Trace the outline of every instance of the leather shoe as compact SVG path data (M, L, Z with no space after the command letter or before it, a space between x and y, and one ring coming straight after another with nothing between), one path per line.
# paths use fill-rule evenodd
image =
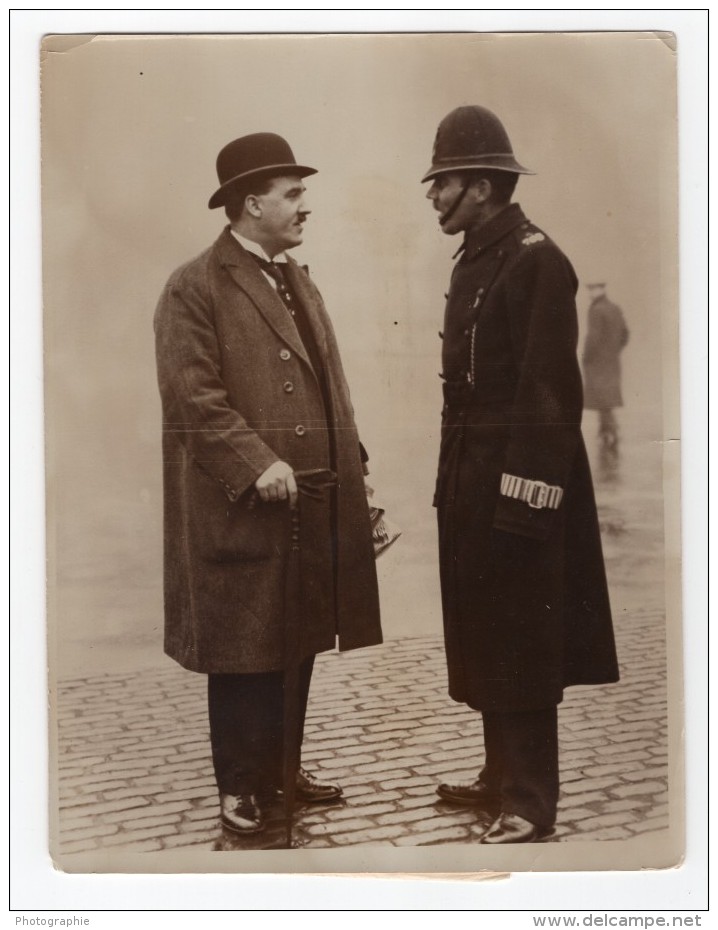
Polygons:
M497 844L528 843L540 841L553 832L553 828L539 826L515 814L502 812L486 833L479 840L479 844Z
M437 788L437 794L444 800L452 803L479 807L485 810L492 810L498 814L500 798L486 786L478 777L474 782L454 784L442 783Z
M306 803L317 803L338 800L343 794L342 788L338 785L332 784L323 784L319 782L317 778L308 772L304 768L300 768L297 774L296 787L296 798Z
M220 794L221 822L226 829L239 834L249 834L261 832L264 828L264 815L258 804L255 796L251 794L232 795L228 794Z

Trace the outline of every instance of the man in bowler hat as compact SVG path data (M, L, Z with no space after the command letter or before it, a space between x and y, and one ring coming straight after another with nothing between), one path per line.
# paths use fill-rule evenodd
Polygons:
M566 256L511 200L519 175L531 173L516 161L506 130L493 112L479 106L463 106L451 112L438 127L431 166L423 179L445 235L463 234L445 305L442 348L444 400L441 445L435 503L438 509L441 585L450 697L482 713L485 761L476 779L468 784L440 783L437 794L447 802L476 806L481 826L480 844L539 842L553 832L559 792L557 709L566 686L615 682L619 675L592 481L581 435L582 387L577 358L576 276Z
M306 272L286 252L301 244L308 214L304 179L316 170L297 163L287 141L272 133L255 133L232 141L217 155L218 188L209 200L209 208L224 208L229 222L212 246L172 274L160 298L155 317L157 366L163 413L165 592L165 652L187 669L207 674L210 736L223 827L239 835L263 830L267 804L281 792L283 774L283 687L289 662L299 666L297 739L300 747L314 655L333 648L349 649L381 643L376 574L364 477L366 471L335 336L320 295ZM300 765L296 774L296 797L303 802L330 802L342 796L340 786L321 783ZM294 594L286 592L294 507L301 519L301 546L297 555L302 583ZM304 496L301 474L336 474L334 488ZM291 655L287 655L285 620L290 607L300 626ZM286 597L300 597L301 602L287 605Z

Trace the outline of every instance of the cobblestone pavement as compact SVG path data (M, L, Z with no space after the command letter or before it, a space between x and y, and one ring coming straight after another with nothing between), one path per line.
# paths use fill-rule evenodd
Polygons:
M447 698L443 645L439 636L393 639L382 646L343 654L324 654L316 660L302 762L316 774L342 782L345 798L340 804L297 807L295 837L298 845L314 848L377 844L397 846L468 843L477 836L477 813L438 801L434 788L442 777L472 781L483 761L480 716ZM268 830L251 844L243 839L242 846L221 831L208 737L205 676L184 671L167 660L155 670L60 681L57 705L61 853L96 850L149 851L190 847L213 849L281 847L284 831L280 807L270 811ZM664 617L650 606L620 617L615 626L623 678L618 685L569 689L559 713L562 783L557 829L550 842L628 838L665 829L668 824Z

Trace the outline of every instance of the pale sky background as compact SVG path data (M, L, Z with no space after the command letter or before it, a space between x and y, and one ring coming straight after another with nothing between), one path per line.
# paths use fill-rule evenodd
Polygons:
M415 513L419 535L434 525L430 502L438 444L439 330L452 253L460 241L442 236L419 179L429 163L436 125L446 112L463 103L486 104L503 119L519 159L538 173L520 181L516 197L528 215L565 249L581 278L606 277L610 295L623 306L633 338L624 358L626 414L649 440L660 435L661 341L670 342L676 267L675 111L672 85L673 55L654 35L401 37L184 40L98 40L45 61L43 90L46 358L49 504L59 520L61 561L72 584L107 582L106 611L88 619L109 636L127 614L126 592L138 578L144 610L132 622L157 622L160 530L159 406L154 371L151 319L160 289L172 269L210 244L222 228L223 216L205 205L216 184L213 161L220 146L246 132L269 130L286 135L298 159L320 169L307 183L313 212L296 258L307 263L335 322L360 424L381 496L409 535ZM646 877L641 887L654 889L645 906L672 906L659 892L672 886L667 876ZM587 901L545 875L540 886L564 904ZM43 882L71 907L74 899L48 874ZM65 11L45 33L62 29L73 18ZM631 907L619 885L608 900ZM687 193L705 189L704 178L697 174ZM36 379L15 403L35 397ZM35 284L31 277L20 285L32 300ZM552 28L545 10L540 23L534 28ZM582 319L587 299L582 289L578 301ZM686 163L695 165L695 152L684 151ZM601 888L584 875L582 888ZM656 14L657 25L676 18ZM33 503L24 514L33 523Z

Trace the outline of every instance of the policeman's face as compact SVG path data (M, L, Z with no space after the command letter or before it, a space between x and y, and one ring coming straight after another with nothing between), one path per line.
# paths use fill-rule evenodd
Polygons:
M283 251L300 245L303 239L303 224L311 211L306 207L305 194L306 190L301 178L296 176L272 178L270 189L264 194L256 195L256 210L257 230L262 239L262 245L271 257Z
M444 233L448 235L453 235L470 227L476 220L476 200L473 184L462 197L462 192L464 187L465 177L459 174L450 172L438 175L433 181L425 196L432 201L435 210L439 213L439 222ZM459 198L461 198L458 207L449 217L449 212Z

